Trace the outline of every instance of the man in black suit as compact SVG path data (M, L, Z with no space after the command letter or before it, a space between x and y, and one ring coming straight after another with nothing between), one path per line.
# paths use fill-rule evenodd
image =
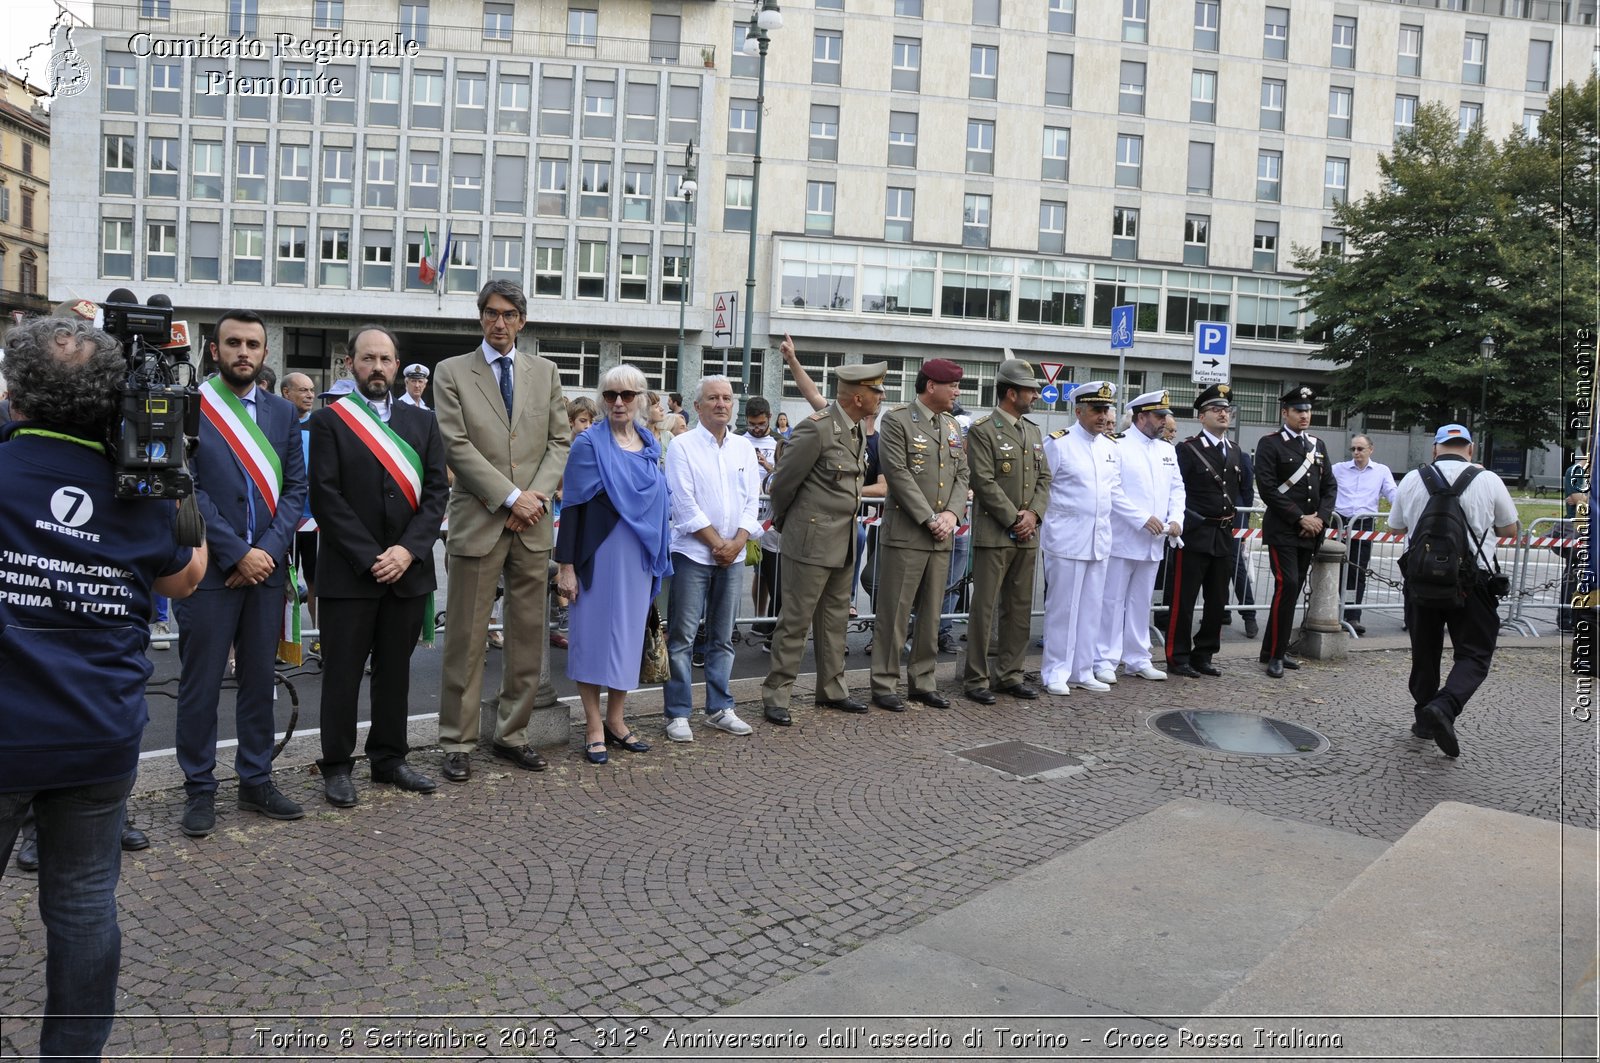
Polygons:
M422 628L429 593L436 588L433 552L449 494L444 447L435 417L417 407L393 400L390 391L400 370L395 336L386 329L368 324L355 331L347 361L357 389L310 416L311 497L323 537L317 572L324 665L321 703L322 757L319 761L328 802L340 808L358 803L351 775L360 682L369 656L373 667L370 691L372 723L365 746L374 781L421 793L435 791L436 783L406 763L410 657Z
M1270 677L1281 678L1285 668L1298 669L1300 664L1285 652L1292 633L1294 615L1311 563L1334 509L1336 487L1325 443L1306 432L1310 424L1314 392L1307 386L1291 388L1279 401L1283 423L1279 432L1261 438L1254 458L1257 491L1266 509L1262 526L1262 539L1268 550L1275 587L1260 655Z
M1235 563L1234 518L1242 469L1240 448L1226 438L1232 412L1231 387L1219 383L1204 390L1193 403L1203 430L1175 447L1185 492L1185 511L1181 549L1175 553L1171 576L1175 606L1169 617L1166 637L1168 673L1191 678L1222 675L1211 659L1220 648L1228 585ZM1191 650L1191 630L1196 597L1204 591L1205 606L1198 632L1194 635Z

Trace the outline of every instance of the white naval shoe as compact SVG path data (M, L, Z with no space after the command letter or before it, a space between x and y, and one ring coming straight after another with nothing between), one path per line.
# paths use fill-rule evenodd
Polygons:
M1154 681L1165 681L1168 677L1166 673L1157 669L1151 664L1147 664L1136 670L1124 670L1130 675L1134 675L1147 680Z
M1098 682L1107 686L1115 685L1118 681L1114 668L1108 668L1094 673L1094 677Z
M1110 685L1102 682L1094 678L1089 679L1071 684L1087 690L1098 692L1105 692L1111 689Z
M1045 689L1046 693L1056 696L1066 696L1070 695L1070 685L1064 682L1046 684Z

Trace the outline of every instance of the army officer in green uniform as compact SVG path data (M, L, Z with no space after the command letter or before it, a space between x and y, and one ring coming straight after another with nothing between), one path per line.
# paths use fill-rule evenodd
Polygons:
M966 434L967 461L974 500L972 520L973 580L964 681L966 697L982 704L994 704L998 692L1029 700L1039 698L1040 691L1024 681L1023 662L1029 640L1040 525L1048 501L1051 476L1043 455L1043 437L1040 428L1026 417L1042 387L1030 362L1008 358L997 368L995 413L976 422ZM988 651L997 618L999 626L999 652L991 672Z
M871 682L873 704L891 711L905 711L906 705L897 692L901 638L913 609L916 617L907 672L908 695L912 700L947 709L950 702L936 690L935 675L939 618L954 540L966 504L968 473L961 428L950 413L958 396L962 370L953 360L933 359L924 364L916 377L916 401L893 410L878 420L879 460L888 488L879 540L875 631L873 643Z
M866 704L850 697L844 682L844 657L856 537L854 520L860 502L865 452L861 421L876 412L882 399L887 363L844 366L835 371L839 382L836 401L796 424L768 484L774 525L782 534L780 575L783 603L772 638L769 673L761 688L765 719L780 726L790 726L789 705L809 627L815 640L817 704L850 712L866 712Z

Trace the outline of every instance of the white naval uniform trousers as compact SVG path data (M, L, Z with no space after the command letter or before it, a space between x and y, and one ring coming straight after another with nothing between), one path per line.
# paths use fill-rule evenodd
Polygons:
M1160 438L1150 439L1134 428L1116 446L1121 476L1121 487L1138 516L1129 518L1113 513L1111 555L1108 562L1105 589L1107 616L1097 648L1095 671L1115 670L1119 662L1130 673L1152 665L1149 623L1156 574L1167 540L1165 535L1152 535L1144 525L1151 515L1163 523L1183 525L1186 496L1173 445Z

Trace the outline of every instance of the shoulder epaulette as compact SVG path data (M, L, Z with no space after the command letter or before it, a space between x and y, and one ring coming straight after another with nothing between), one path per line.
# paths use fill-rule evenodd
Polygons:
M815 421L821 421L827 419L829 415L827 410L825 408L824 410L818 411L809 416L808 420Z
M1025 415L1019 417L1019 421L1031 425L1037 426L1037 422L1035 422L1029 417Z
M985 423L990 420L993 414L986 414L974 421L971 427L976 427Z
M1070 429L1063 428L1049 434L1051 439L1058 439L1063 437L1069 433Z

